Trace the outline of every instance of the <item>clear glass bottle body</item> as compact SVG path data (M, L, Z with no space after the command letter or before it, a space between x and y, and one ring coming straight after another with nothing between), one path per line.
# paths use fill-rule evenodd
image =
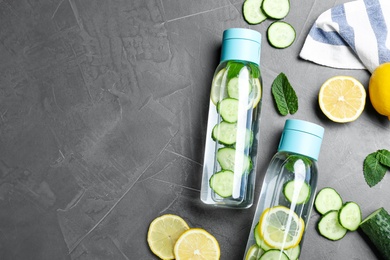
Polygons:
M267 251L271 249L275 249L280 250L278 258L274 259L285 259L283 254L287 255L291 260L298 259L301 249L303 241L303 237L309 220L315 196L318 175L317 162L312 159L302 155L286 152L277 152L274 156L270 163L265 175L253 221L246 248L244 258L252 246L256 244L259 249L257 253L259 257ZM297 231L290 225L294 225L294 219L300 219L302 226L299 232L303 232L293 244L282 240L280 245L272 244L264 235L258 236L262 232L259 228L262 224L263 226L271 225L267 220L267 216L271 216L272 209L285 209L284 212L288 212L288 217L283 228L287 230ZM293 189L286 190L287 184L292 181L294 181ZM304 185L307 189L301 193L300 192ZM300 197L303 193L304 197ZM305 198L303 202L301 198Z
M205 150L201 192L201 200L205 203L225 207L247 208L253 204L253 199L258 140L259 136L259 125L262 96L262 83L260 71L257 64L250 62L231 60L220 63L215 72L211 89Z

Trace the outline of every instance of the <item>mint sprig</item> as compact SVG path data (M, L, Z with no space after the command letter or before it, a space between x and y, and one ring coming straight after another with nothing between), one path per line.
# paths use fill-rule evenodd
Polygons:
M287 76L283 73L280 73L275 79L272 84L271 89L277 108L280 114L284 116L288 114L288 113L293 114L297 112L298 108L298 98L295 91L288 80Z
M242 68L245 66L244 64L239 62L233 61L228 61L227 66L227 71L228 71L227 75L227 79L232 79L230 78L238 77Z
M363 171L365 180L367 184L371 187L372 187L379 183L384 177L387 171L390 170L390 151L389 151L385 149L381 149L368 155L365 159L363 165Z

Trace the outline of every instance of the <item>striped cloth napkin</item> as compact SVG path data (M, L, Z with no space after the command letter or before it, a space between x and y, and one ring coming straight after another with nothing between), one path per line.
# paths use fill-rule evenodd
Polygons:
M305 41L302 49L300 53L301 58L326 66L344 69L366 69L371 72L379 65L385 62L390 62L390 0L357 0L343 4L338 5L326 11L320 15L312 27Z

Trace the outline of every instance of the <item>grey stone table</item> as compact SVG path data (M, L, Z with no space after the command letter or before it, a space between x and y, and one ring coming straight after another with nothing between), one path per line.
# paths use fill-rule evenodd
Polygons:
M241 13L242 0L99 0L54 0L48 1L0 0L0 259L40 259L156 259L147 246L146 235L149 223L158 216L167 213L180 214L191 226L205 228L217 238L221 247L222 259L242 259L255 208L244 210L219 209L202 204L199 198L210 84L214 70L218 64L222 30L233 27L253 28L264 35L270 20L252 27L245 23ZM291 47L280 51L270 47L264 37L261 58L264 91L261 122L255 198L256 204L265 169L275 150L286 118L304 119L322 125L326 131L319 161L320 174L318 188L329 186L336 188L345 200L353 200L361 205L363 217L382 206L390 210L390 178L389 174L375 187L369 188L363 177L362 166L365 156L381 148L390 149L390 123L386 118L377 114L368 100L365 110L357 121L346 124L336 124L324 117L317 104L318 87L330 76L348 75L358 78L367 88L369 73L364 70L339 70L321 66L299 59L298 54L311 26L320 13L344 0L334 1L291 1L291 10L286 19L297 29L297 39ZM380 259L373 247L361 232L348 233L341 241L332 242L320 237L315 228L320 215L313 210L300 260L349 259ZM283 117L276 112L270 91L272 81L281 71L287 75L298 94L300 107L296 115Z

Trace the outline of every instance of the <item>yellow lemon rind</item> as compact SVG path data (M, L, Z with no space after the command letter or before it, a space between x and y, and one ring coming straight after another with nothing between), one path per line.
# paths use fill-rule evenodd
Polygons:
M319 104L321 110L324 114L327 117L331 120L338 123L346 123L354 121L361 115L364 110L366 97L366 92L364 87L359 81L354 78L350 76L334 76L325 81L322 85L320 89L318 100ZM351 117L343 117L345 118L336 117L326 108L323 100L324 98L324 93L330 82L334 81L336 80L348 80L354 83L354 85L358 87L362 95L361 100L361 106L356 110L355 114Z

